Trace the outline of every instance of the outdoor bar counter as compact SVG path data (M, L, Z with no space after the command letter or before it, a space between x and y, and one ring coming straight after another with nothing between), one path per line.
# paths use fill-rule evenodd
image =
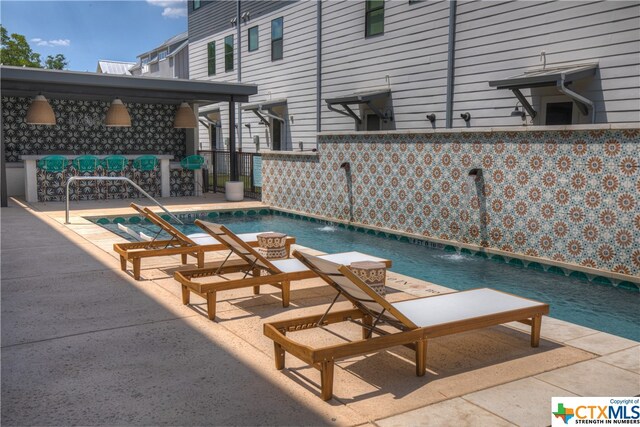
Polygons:
M24 155L20 156L24 163L25 197L27 202L38 202L38 181L37 177L38 167L38 161L49 155L41 154L43 155ZM170 154L149 154L157 158L160 170L160 191L161 197L170 197L170 161L174 156ZM141 156L141 154L122 154L128 161L132 161ZM82 155L63 154L70 162ZM94 156L101 160L112 154L103 154Z

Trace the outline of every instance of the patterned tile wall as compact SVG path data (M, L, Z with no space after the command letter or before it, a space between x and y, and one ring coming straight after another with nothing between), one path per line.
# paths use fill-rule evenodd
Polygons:
M174 160L179 160L185 156L186 144L185 130L172 128L176 109L174 105L126 103L132 122L130 128L104 127L104 119L110 103L101 101L85 101L50 99L50 103L57 117L57 126L38 126L26 124L25 119L32 98L16 97L2 97L2 129L5 146L5 158L7 162L19 162L19 155L36 154L46 154L51 151L84 154L123 154L142 151L174 155ZM111 198L126 198L137 197L137 193L132 187L117 183L99 183L82 181L70 187L70 199L75 200L89 200ZM65 192L64 183L67 177L78 174L71 165L64 173L49 173L38 169L38 201L63 201ZM134 171L130 162L124 175L131 178L152 196L159 196L160 188L159 167L154 173ZM193 175L191 171L172 170L170 180L172 196L193 196ZM105 175L104 171L98 167L98 175ZM109 176L120 176L116 172Z
M38 169L37 174L38 201L42 202L65 201L66 181L70 176L108 176L112 177L125 176L130 178L152 197L160 197L161 187L161 179L159 166L153 171L137 171L132 165L130 161L123 172L107 172L99 165L96 174L88 172L79 173L70 164L63 173L53 173ZM131 186L121 182L114 182L76 181L70 185L69 197L71 201L84 200L98 200L132 198L140 197L138 191ZM194 171L179 169L170 169L170 193L171 197L182 196L194 196Z
M461 242L632 275L640 276L640 129L619 130L549 131L359 135L321 135L317 158L265 154L263 162L263 201L273 206L343 220L456 242ZM350 162L350 173L339 166L344 162ZM472 169L482 169L476 177L468 175Z
M2 129L5 145L5 157L7 162L18 162L20 155L35 154L45 154L51 151L65 151L80 154L124 154L134 151L150 151L161 154L174 154L174 161L184 157L186 148L186 130L172 128L177 105L126 103L133 125L128 128L108 127L104 126L104 119L110 103L102 101L84 101L49 99L57 118L57 126L39 126L26 124L25 117L32 99L21 97L2 97Z

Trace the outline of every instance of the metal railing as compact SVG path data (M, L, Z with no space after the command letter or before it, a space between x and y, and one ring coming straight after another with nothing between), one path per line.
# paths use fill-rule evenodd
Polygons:
M93 176L74 176L67 179L65 198L66 202L65 207L65 224L70 224L70 197L69 199L70 191L70 185L72 181L123 181L129 184L154 203L170 216L172 218L180 224L184 223L172 213L164 206L151 196L139 186L127 177L115 177Z
M225 183L230 180L230 152L226 150L201 150L197 153L204 157L207 165L208 183L208 188L213 192L225 192ZM256 183L254 172L254 160L262 155L260 153L246 152L236 152L238 179L244 183L244 196L246 197L261 200L261 187L255 185Z

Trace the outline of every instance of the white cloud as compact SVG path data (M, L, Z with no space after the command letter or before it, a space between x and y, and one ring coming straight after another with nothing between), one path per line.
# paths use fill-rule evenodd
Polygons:
M31 42L35 43L37 46L54 47L66 47L70 46L71 42L69 39L62 39L46 40L39 38L33 38L32 37Z
M186 0L146 0L148 4L155 6L162 7L163 9L162 16L170 18L179 18L187 16L187 9Z
M184 8L176 8L168 7L163 10L162 16L172 18L186 17L187 15L187 11L186 7Z

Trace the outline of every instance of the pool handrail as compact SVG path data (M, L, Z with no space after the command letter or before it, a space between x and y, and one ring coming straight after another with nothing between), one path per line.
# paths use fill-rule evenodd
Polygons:
M65 224L70 224L70 204L69 191L71 182L76 181L88 181L92 180L99 181L125 181L158 206L172 218L180 224L184 224L181 220L172 213L163 205L145 191L139 186L127 177L117 177L95 176L72 176L67 180L65 198Z

